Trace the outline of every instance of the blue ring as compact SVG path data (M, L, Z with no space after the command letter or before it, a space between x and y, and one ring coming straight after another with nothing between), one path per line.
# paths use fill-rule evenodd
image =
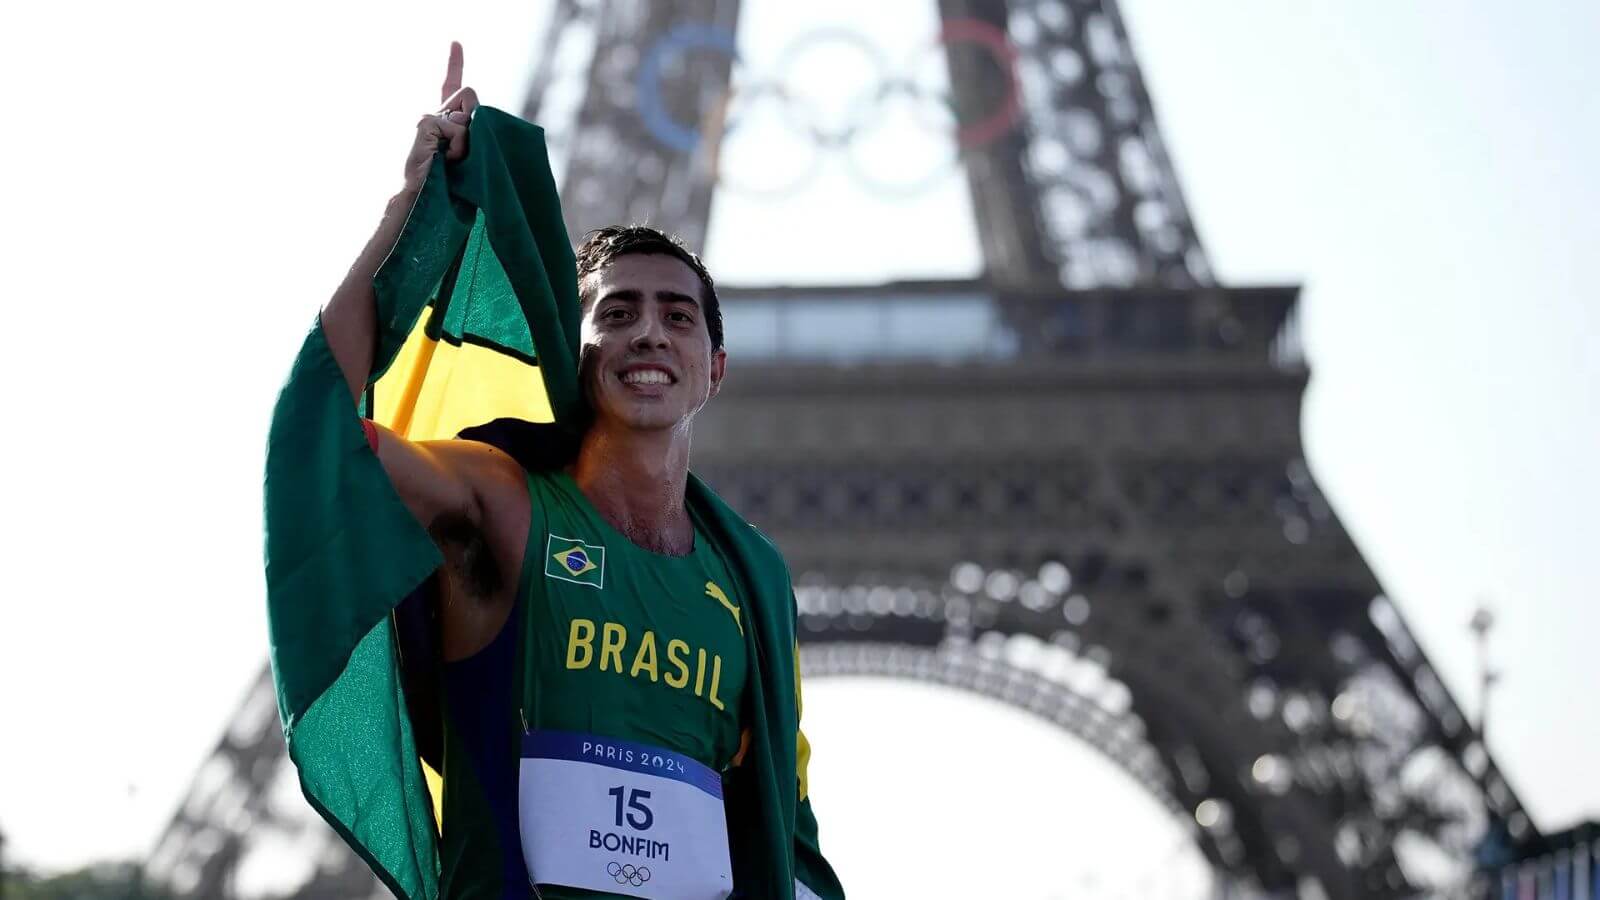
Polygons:
M699 49L716 50L725 54L732 60L738 59L735 35L723 26L694 23L684 23L673 28L651 45L639 67L636 79L637 109L641 119L651 136L666 147L684 153L690 153L699 145L701 138L700 129L686 126L676 120L666 108L661 98L661 68L667 53Z

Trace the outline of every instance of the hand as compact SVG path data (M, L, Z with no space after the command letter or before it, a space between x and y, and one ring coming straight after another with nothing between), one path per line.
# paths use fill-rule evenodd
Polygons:
M471 87L462 87L463 49L459 42L452 42L444 81L441 87L441 106L437 112L422 116L417 123L417 134L405 165L405 190L417 191L427 177L435 154L443 149L446 161L457 161L465 157L468 151L468 126L479 101Z

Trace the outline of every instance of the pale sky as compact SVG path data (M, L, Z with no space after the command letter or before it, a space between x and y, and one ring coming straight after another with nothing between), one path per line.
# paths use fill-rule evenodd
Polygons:
M17 334L0 364L8 392L5 542L11 577L0 612L0 824L10 857L49 867L147 851L265 655L260 523L260 468L270 405L304 330L369 233L398 178L416 114L433 106L448 40L466 43L468 80L490 104L517 110L545 6L484 1L455 3L444 19L435 4L9 4L0 15L0 74L14 89L1 230ZM1305 336L1313 375L1303 423L1311 470L1462 704L1475 706L1473 654L1465 623L1484 598L1498 611L1494 658L1506 674L1495 701L1489 745L1542 828L1600 815L1600 705L1592 701L1599 616L1592 576L1600 477L1589 461L1600 441L1591 258L1600 230L1600 100L1600 7L1584 0L1500 4L1439 0L1122 0L1165 135L1215 267L1228 284L1304 283ZM1039 790L1064 807L1144 811L1123 833L1172 826L1070 739L991 704L915 686L837 681L809 689L825 841L854 882L898 894L885 863L936 847L907 832L874 846L866 813L898 802L881 764L944 757L904 771L961 798L938 832L987 829L982 803L1032 838ZM848 281L972 272L978 266L963 182L951 175L908 204L865 200L828 163L805 193L780 205L721 197L705 253L723 282ZM933 32L932 0L795 4L749 0L741 41L756 66L808 23L861 28L899 59ZM1081 877L1113 894L1145 892L1085 863ZM921 224L920 245L873 240L896 222ZM993 791L981 787L997 764L1037 777ZM928 142L907 138L906 156L931 160ZM875 713L890 703L906 716L892 725ZM1121 799L1086 801L1088 784Z

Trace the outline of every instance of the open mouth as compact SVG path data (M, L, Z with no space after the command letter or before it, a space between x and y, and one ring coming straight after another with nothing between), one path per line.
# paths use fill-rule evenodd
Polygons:
M621 371L618 375L619 380L626 385L637 386L668 385L675 383L676 379L666 370L653 367L641 367Z

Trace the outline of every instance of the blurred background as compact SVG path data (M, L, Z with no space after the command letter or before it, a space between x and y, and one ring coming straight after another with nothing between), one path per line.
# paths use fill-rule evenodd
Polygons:
M1591 267L1600 227L1598 6L1554 0L1515 5L1414 0L896 0L789 4L768 0L488 0L453 4L37 4L0 11L0 75L14 87L2 236L17 331L0 363L7 390L7 584L0 616L0 869L5 897L369 898L382 892L305 805L284 759L265 663L259 482L269 407L300 339L395 192L416 116L434 107L449 40L466 44L467 78L483 99L546 127L570 230L648 220L701 247L723 297L730 361L727 388L700 422L694 466L783 549L798 582L814 796L826 850L854 897L1600 897L1600 706L1594 700L1597 405Z

